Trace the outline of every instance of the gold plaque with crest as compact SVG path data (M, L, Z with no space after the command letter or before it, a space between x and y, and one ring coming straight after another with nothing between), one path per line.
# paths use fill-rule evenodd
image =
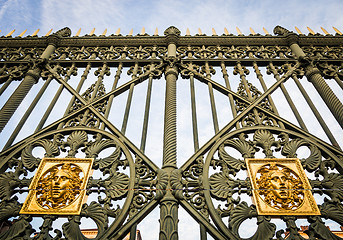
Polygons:
M299 159L295 158L275 159L277 158L259 159L252 159L250 158L246 160L249 176L253 190L253 197L259 215L295 215L299 216L320 215L320 212L311 191L312 190L307 177L300 163Z
M30 185L30 190L28 195L20 212L22 214L47 214L70 215L79 215L86 196L86 187L92 171L93 158L43 158Z

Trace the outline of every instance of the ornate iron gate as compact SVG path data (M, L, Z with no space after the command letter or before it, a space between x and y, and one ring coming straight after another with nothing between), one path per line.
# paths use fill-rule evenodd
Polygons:
M290 214L278 217L286 226L280 229L269 215L259 215L251 199L254 190L246 175L246 158L299 158L310 182L312 191L320 210L321 216L303 216L309 227L306 233L311 239L339 239L324 224L326 218L343 226L343 153L335 137L342 138L343 105L332 89L333 84L342 91L343 37L317 34L299 35L277 26L273 35L231 35L227 33L221 36L190 35L182 36L176 27L168 27L163 36L142 34L135 36L111 35L72 37L68 27L46 37L0 38L0 94L4 96L0 116L1 143L5 146L0 154L0 222L11 222L9 229L0 233L0 239L85 239L79 228L81 218L90 218L96 223L98 234L96 239L121 239L130 232L134 240L137 225L156 207L160 206L160 239L178 239L178 207L182 207L199 223L201 239L206 239L208 234L217 239L240 239L242 225L246 219L256 219L257 228L249 239L303 239L298 232L297 216ZM83 206L80 215L70 215L59 229L53 223L59 220L59 215L49 214L41 215L19 214L34 174L42 158L76 158L79 154L94 159L94 173L86 188L89 199ZM165 89L163 137L163 161L161 169L145 153L154 78L159 79L165 77ZM177 167L177 77L189 80L189 100L193 142L181 143L193 147L195 152L181 167ZM131 142L126 135L134 90L143 82L147 82L140 146ZM199 82L208 88L210 112L204 114L212 117L214 135L204 144L200 145L198 123L200 119L195 89ZM122 94L128 94L120 131L110 119L112 105ZM54 84L54 94L43 110L30 126L25 125L32 115L49 86ZM215 108L218 96L226 98L232 117L227 115L224 127L220 126L218 116L223 109ZM34 91L34 96L13 126L11 122L23 100L38 83L40 88ZM277 108L280 95L289 107L290 122ZM296 100L286 85L290 81L301 95ZM57 104L64 92L69 94L68 102L62 106ZM312 135L307 126L317 121L319 127ZM119 85L124 70L130 77ZM328 111L324 113L316 108L321 102ZM57 108L63 108L64 114L59 116L53 112ZM25 130L29 136L21 140L18 134ZM105 80L111 83L110 90L103 85ZM237 92L230 87L237 84ZM313 99L314 93L319 99ZM304 103L300 106L300 97Z

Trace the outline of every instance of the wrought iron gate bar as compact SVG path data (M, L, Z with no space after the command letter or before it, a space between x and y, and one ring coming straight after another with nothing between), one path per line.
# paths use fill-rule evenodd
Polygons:
M253 229L244 221L252 218L257 221L257 230L251 230L249 239L302 239L295 221L302 217L309 227L306 233L310 239L340 239L325 226L324 219L343 226L343 153L340 148L342 131L343 111L340 93L342 89L343 36L337 32L336 36L315 34L299 35L277 26L273 34L259 35L252 30L250 36L228 34L208 36L203 34L182 36L177 28L169 27L162 36L145 34L145 29L138 36L100 35L72 36L68 27L46 37L0 37L0 96L2 103L0 113L0 146L4 146L0 156L0 221L12 225L7 231L0 230L0 239L86 239L80 230L81 220L87 218L96 224L98 233L95 239L122 239L130 232L130 240L135 239L136 229L144 226L145 217L160 206L159 239L174 240L184 237L177 228L183 223L178 212L180 205L200 225L199 238L205 240L209 237L216 239L247 239L242 231ZM41 186L30 185L43 157L55 160L76 158L81 155L94 159L94 174L85 187L71 186L61 189L71 195L84 190L89 197L78 215L61 216L52 214L39 215L19 214L25 198L31 191L37 200L41 192L46 192L46 197L55 201L53 184ZM285 223L285 228L276 223L270 216L261 214L259 205L250 199L256 193L266 205L279 211L281 207L273 185L257 185L244 175L250 166L244 159L265 161L264 169L256 173L256 182L261 181L265 170L283 172L285 159L299 159L310 185L289 186L281 188L294 203L305 201L304 192L313 194L322 215L298 214L296 206L286 211L288 215L273 215ZM151 145L159 145L150 139L151 133L163 127L163 158L159 167L156 154L150 160ZM177 109L181 108L179 115L183 118L185 104L189 104L189 125L192 142L177 130ZM154 126L155 115L162 111L162 105L156 104L155 93L165 89L164 106L164 126ZM214 137L203 143L205 129L212 129ZM63 217L68 217L60 229L54 229L57 221L63 221ZM293 182L298 181L295 171L289 175ZM120 130L114 122L116 118L120 118ZM190 87L185 96L182 86ZM123 107L122 111L115 109L120 102ZM165 82L157 82L164 74ZM142 109L139 117L137 113L138 105ZM24 131L32 135L22 138ZM204 116L209 125L203 126ZM317 120L311 119L312 112ZM188 150L191 156L185 158ZM63 168L57 164L54 169ZM132 138L130 131L136 132Z

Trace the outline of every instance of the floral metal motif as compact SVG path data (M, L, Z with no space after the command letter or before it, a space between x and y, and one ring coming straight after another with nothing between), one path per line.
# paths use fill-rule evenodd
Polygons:
M0 52L0 95L15 81L30 80L30 89L38 81L44 80L42 89L55 80L60 86L53 101L58 99L58 92L66 91L72 96L62 119L58 119L48 126L42 125L33 135L12 146L13 140L0 155L0 221L14 220L9 230L0 233L0 239L86 239L80 230L82 219L88 218L95 223L98 233L96 239L122 239L128 232L132 232L144 217L160 204L161 211L160 239L177 238L178 207L182 206L200 225L202 237L207 233L216 239L242 239L241 233L246 220L255 219L257 228L248 239L302 239L298 232L297 219L305 216L309 227L306 232L310 239L339 239L325 225L324 218L343 226L343 163L343 154L339 149L314 137L306 130L283 120L279 115L271 97L289 78L293 78L299 86L298 79L313 74L318 78L333 79L342 87L342 49L339 36L298 35L280 27L275 27L275 36L267 35L240 36L228 35L208 37L202 34L194 36L181 36L181 32L174 26L165 30L165 36L150 36L142 33L135 37L123 35L70 37L70 29L65 29L48 37L17 38L3 37ZM229 98L233 117L223 129L217 128L215 136L202 147L181 167L177 169L176 158L170 158L170 168L159 168L119 131L113 126L108 117L113 99L126 91L133 92L134 87L144 81L162 78L163 74L168 78L181 76L186 79L197 80L219 93ZM57 160L62 156L70 161L81 156L87 158L94 158L93 173L86 186L66 183L66 187L74 189L74 195L70 196L65 189L52 186L55 177L57 182L64 177L78 179L77 174L85 183L85 171L78 169L76 163L63 164L58 163L42 171L36 187L29 187L34 181L33 173L38 171L43 157ZM37 216L33 214L20 214L24 198L35 188L38 207L46 211L53 209L62 211L78 201L82 192L86 192L89 201L80 207L80 213L76 215L67 214L69 219L59 218L56 213ZM294 214L310 202L306 189L310 189L317 202L321 215ZM250 200L257 191L257 198L285 223L286 229L280 229L271 218L272 213L261 215L257 201ZM265 162L258 167L254 178L245 176L249 167L245 159L268 158L273 164ZM298 158L310 185L305 185L301 174L288 165L281 162L280 158ZM40 59L47 44L56 48L48 59ZM299 57L289 46L297 42L306 56ZM262 74L264 70L277 80L269 87ZM270 190L273 177L277 181L284 181L278 189ZM250 80L252 66L262 87ZM18 91L23 98L29 92L28 83L24 90ZM222 71L225 85L215 77ZM231 79L231 73L239 75L237 83ZM75 77L78 83L77 87L68 81ZM56 229L58 219L65 221L62 226ZM105 84L113 82L112 89L105 89ZM293 212L289 215L281 215L280 211ZM65 173L70 167L76 174ZM231 91L230 83L239 88ZM296 191L288 192L283 188L292 188ZM125 72L131 77L123 77L121 72ZM90 78L90 72L94 72L95 77ZM252 183L251 179L256 179L256 186ZM176 48L172 55L167 52ZM79 70L85 71L79 77ZM214 97L211 104L215 108ZM307 71L310 65L313 71Z

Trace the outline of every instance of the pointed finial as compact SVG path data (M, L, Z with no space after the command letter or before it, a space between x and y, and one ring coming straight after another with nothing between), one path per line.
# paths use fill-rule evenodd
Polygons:
M300 29L295 26L295 28L298 34L303 34L300 30Z
M142 27L141 34L141 35L145 35L145 27Z
M342 34L337 28L333 27L333 28L336 32L337 34L342 35Z
M198 28L198 34L201 35L202 35L202 32L200 28Z
M251 27L249 28L252 35L256 35L255 31L251 28L253 27Z
M131 36L133 35L133 29L131 29L128 35Z
M154 36L158 36L158 28L156 27L154 34Z
M224 28L224 33L225 35L229 35L229 32L225 26Z
M190 36L190 31L188 27L186 31L186 36Z
M93 28L90 33L89 35L94 35L95 29L96 28Z
M267 31L265 27L263 27L263 30L266 35L270 35L268 31Z
M80 27L75 36L79 36L81 31L81 29Z
M6 35L5 37L8 37L12 35L15 31L15 29L13 30Z
M50 29L45 36L46 36L46 37L50 35L53 29Z
M236 26L236 30L238 34L239 35L243 35L240 29Z
M312 34L315 35L314 31L309 27L307 27L308 31Z
M329 35L329 34L326 29L325 30L322 26L321 29L324 33L324 34Z
M18 36L21 37L26 33L27 29L26 29Z
M107 27L101 35L104 36L105 36L107 32Z
M214 28L212 28L212 35L213 35L217 36L216 32Z
M32 37L37 35L40 30L41 29L38 29L31 35Z
M121 29L119 27L115 33L115 35L120 35L120 31Z

